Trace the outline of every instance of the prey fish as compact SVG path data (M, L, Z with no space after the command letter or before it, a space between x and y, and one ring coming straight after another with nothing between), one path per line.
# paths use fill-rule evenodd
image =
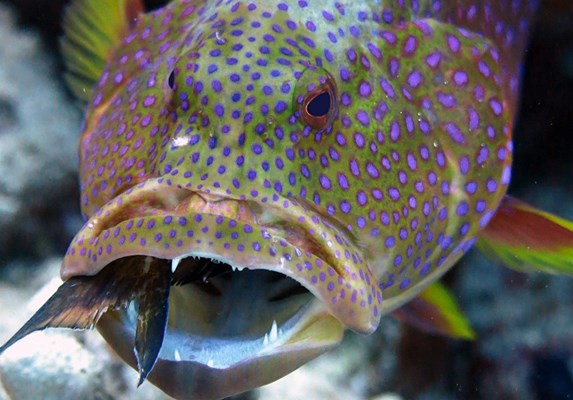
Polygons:
M63 284L39 311L0 349L0 353L29 333L51 327L86 329L95 325L114 350L145 379L177 399L219 399L272 382L339 344L346 329L369 335L377 329L383 315L392 314L427 331L468 338L474 334L451 296L438 281L474 244L514 269L571 275L573 271L573 224L508 196L512 155L512 126L517 106L520 64L535 3L526 0L312 1L175 0L154 11L146 11L142 0L74 0L65 15L62 45L70 88L86 106L79 144L81 205L86 222L70 244L61 268Z

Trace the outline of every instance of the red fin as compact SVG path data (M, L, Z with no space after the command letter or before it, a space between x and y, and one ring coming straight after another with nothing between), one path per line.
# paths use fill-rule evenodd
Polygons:
M542 211L514 198L506 196L503 200L497 212L484 230L480 233L477 244L478 248L487 255L499 260L507 266L524 272L539 271L550 273L573 275L573 223L546 212Z
M461 311L453 295L439 282L435 282L425 290L417 297L392 313L392 315L402 322L406 323L428 333L438 334L461 339L475 339L475 334L467 320Z

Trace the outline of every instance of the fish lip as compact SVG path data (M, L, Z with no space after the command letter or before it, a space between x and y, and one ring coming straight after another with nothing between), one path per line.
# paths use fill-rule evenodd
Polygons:
M189 256L208 257L234 266L252 269L265 269L283 274L299 282L325 304L330 313L351 329L363 333L372 333L379 324L382 298L378 285L359 249L345 231L338 228L339 224L317 213L303 202L275 196L266 203L234 197L227 193L178 185L168 178L162 177L147 180L112 199L90 218L73 240L63 260L61 271L62 280L79 275L94 275L111 262L120 258L136 255L146 255L164 259L179 259ZM201 231L189 238L188 226L196 230L200 226L226 229L225 234L234 229L242 235L258 239L251 242L227 236L205 240ZM182 245L156 243L149 233L164 229L168 224L171 236L185 238ZM190 200L193 196L198 196L209 204L219 204L215 207L197 210L197 204ZM250 246L247 251L239 251L242 242L247 246L258 244L260 248L256 253ZM249 204L246 210L230 209L241 204ZM154 225L148 232L141 228L145 226Z

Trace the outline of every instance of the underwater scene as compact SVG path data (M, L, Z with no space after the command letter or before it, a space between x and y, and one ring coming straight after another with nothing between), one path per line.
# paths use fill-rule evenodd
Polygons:
M314 1L82 0L0 0L0 400L137 399L329 400L492 399L547 400L573 399L573 108L573 1L565 0Z

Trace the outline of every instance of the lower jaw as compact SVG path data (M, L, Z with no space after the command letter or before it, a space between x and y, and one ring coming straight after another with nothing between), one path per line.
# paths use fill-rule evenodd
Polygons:
M193 308L207 307L208 315L217 312L217 307L189 303L190 299L197 300L196 295L190 297L188 293L196 293L183 287L172 286L169 308L170 315L163 342L157 361L147 379L169 395L179 399L217 399L240 393L269 383L286 375L321 354L336 346L342 339L344 326L328 312L319 300L309 293L298 294L295 299L281 300L288 302L281 312L270 307L266 308L259 319L253 309L236 308L231 310L236 321L247 320L247 327L236 328L237 322L231 322L232 327L215 328L204 321ZM112 348L129 364L137 370L137 362L134 351L136 317L132 308L104 313L96 326ZM236 274L272 274L267 271L231 272ZM213 325L221 325L221 321L213 318ZM253 294L247 291L241 295L247 297ZM254 287L258 286L254 278Z
M155 365L147 379L167 394L178 399L220 399L247 391L272 382L288 374L306 363L339 344L343 337L344 327L337 319L323 310L317 300L292 318L299 318L294 325L271 345L263 346L242 360L226 365L217 365L218 361L212 359L213 363L188 359L178 359L173 349L181 339L181 333L172 332L168 326L165 336L164 345ZM131 323L126 311L111 311L102 315L97 325L97 329L122 359L137 370L137 361L134 354L135 326Z

